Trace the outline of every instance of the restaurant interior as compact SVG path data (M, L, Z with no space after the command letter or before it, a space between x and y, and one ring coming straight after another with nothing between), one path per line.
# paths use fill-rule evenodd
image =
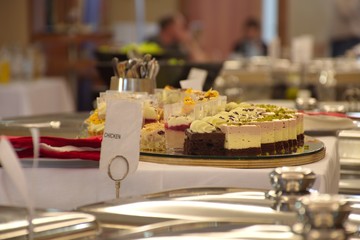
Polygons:
M2 0L0 4L0 239L291 239L295 240L326 239L360 239L360 0L354 0L95 0Z

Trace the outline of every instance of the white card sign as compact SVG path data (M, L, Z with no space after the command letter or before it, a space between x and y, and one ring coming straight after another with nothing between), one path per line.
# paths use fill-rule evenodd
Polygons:
M190 80L184 80L180 81L180 85L182 89L190 89L190 88L194 90L202 91L203 87L203 85L204 83L196 79L192 79Z
M193 88L191 89L202 91L203 89L208 72L206 70L195 68L191 68L191 69L186 80L184 80L180 81L180 85L182 89L186 89Z
M189 73L187 79L192 80L198 80L204 82L205 82L208 72L206 70L197 68L191 68Z
M136 171L138 164L140 152L140 132L142 125L142 107L140 102L122 99L108 99L106 103L107 105L105 126L101 148L100 161L100 170L107 171L110 163L114 158L119 158L119 156L123 156L128 162L128 167L126 162L118 162L115 167L119 176L124 176L127 172L132 173Z

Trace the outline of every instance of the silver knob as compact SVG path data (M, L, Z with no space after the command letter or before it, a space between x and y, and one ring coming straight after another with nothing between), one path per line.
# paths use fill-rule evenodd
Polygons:
M301 204L298 205L298 209L299 217L309 224L313 227L318 228L342 228L345 221L348 217L351 211L351 206L346 200L346 199L338 195L331 196L331 195L324 194L316 195L312 195L304 196L301 200Z
M295 233L303 235L304 239L308 240L313 239L324 239L328 240L337 239L348 239L349 236L355 232L357 228L346 222L347 219L351 211L351 207L344 197L337 195L317 194L313 194L302 197L295 205L298 215L298 222L293 226L293 230Z
M300 167L280 167L273 170L270 174L271 183L275 191L280 192L287 194L292 193L301 193L308 192L315 182L316 176L311 169L304 168Z

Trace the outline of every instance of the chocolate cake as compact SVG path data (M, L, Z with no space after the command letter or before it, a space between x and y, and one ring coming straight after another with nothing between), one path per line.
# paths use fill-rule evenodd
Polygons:
M202 155L223 156L225 153L224 144L225 138L225 134L219 130L209 133L196 133L188 129L184 132L186 136L184 146L184 155Z

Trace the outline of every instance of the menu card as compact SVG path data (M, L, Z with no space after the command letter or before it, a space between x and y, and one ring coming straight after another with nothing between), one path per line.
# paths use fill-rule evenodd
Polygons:
M112 170L112 172L116 172L118 176L124 176L128 173L132 173L136 171L138 165L140 150L140 132L142 125L142 107L140 102L127 99L108 99L106 103L107 105L105 126L101 148L100 161L100 170L107 171L110 163L113 159L119 159L116 164L111 166L117 168ZM128 164L124 161L120 161L124 158L127 160Z

